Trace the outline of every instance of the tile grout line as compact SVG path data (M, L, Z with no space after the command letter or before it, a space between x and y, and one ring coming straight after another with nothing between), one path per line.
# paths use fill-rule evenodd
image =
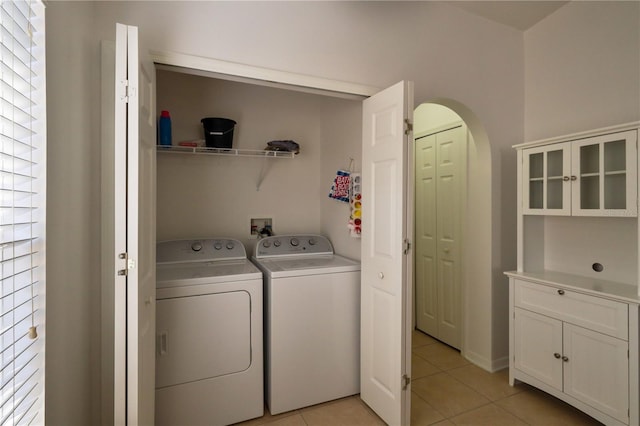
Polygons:
M439 421L448 420L448 417L434 406L423 398L417 393L412 390L411 392L413 395L414 393L416 397L420 399L444 418L444 419ZM408 414L411 416L412 413ZM439 422L434 422L437 423Z

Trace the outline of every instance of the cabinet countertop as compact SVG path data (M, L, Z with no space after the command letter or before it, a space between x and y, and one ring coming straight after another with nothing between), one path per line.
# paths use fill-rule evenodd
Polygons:
M629 284L586 277L554 271L544 270L546 271L526 272L508 271L504 274L510 277L523 280L532 281L561 288L577 291L627 303L640 304L640 298L637 287Z

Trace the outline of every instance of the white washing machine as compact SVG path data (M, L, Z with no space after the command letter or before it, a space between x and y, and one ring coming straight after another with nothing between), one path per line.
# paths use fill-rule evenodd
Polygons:
M263 368L263 326L262 273L247 259L245 248L239 241L231 239L200 239L161 242L157 244L156 377L155 420L157 425L226 425L262 416L264 411Z
M256 244L253 260L264 273L265 345L265 398L271 414L276 414L359 393L360 389L360 262L334 254L333 247L327 238L319 235L268 236Z

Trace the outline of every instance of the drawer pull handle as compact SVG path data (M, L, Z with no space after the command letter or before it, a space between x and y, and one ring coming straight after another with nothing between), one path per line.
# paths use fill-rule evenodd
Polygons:
M558 294L560 295L564 295L565 293L565 291L561 289L557 290Z
M557 353L554 353L554 357L557 359L560 359L561 358L561 354Z
M565 362L568 362L569 360L570 359L566 356L562 356L562 360Z

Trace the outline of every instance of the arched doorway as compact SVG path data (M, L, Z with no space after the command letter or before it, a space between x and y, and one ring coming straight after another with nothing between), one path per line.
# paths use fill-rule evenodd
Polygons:
M459 218L459 254L457 258L459 287L458 305L460 334L458 347L463 356L487 370L492 370L492 365L487 364L487 358L478 354L489 353L492 345L492 205L492 166L490 144L485 130L476 115L465 105L450 99L438 99L419 105L414 112L414 135L416 139L460 126L465 136L465 145L458 172L461 194L458 203L453 207ZM419 253L418 242L418 234L414 239L416 248L415 253ZM444 246L440 248L443 252L448 247ZM414 268L419 267L416 260ZM416 192L416 204L419 196ZM414 270L414 277L419 275ZM449 248L449 255L453 250Z

